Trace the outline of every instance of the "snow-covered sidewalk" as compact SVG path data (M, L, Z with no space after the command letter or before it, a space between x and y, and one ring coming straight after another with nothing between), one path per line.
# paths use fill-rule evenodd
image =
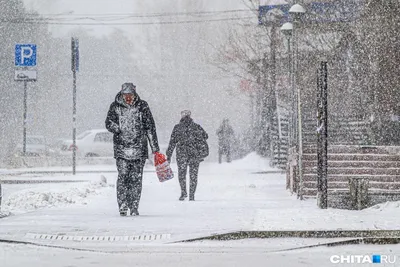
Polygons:
M155 173L145 173L141 205L139 210L142 216L121 218L118 214L114 186L117 174L105 174L108 184L100 184L100 174L82 175L78 176L92 181L83 183L26 186L21 190L14 189L11 193L9 185L3 185L6 195L2 208L19 214L0 220L0 238L48 242L53 242L52 238L77 236L84 240L93 237L111 236L125 238L132 236L150 235L168 238L159 241L163 242L198 237L212 234L243 230L292 230L383 229L400 229L399 210L399 203L393 203L361 211L333 210L318 210L315 200L300 201L285 190L285 176L279 173L253 174L262 171L273 172L267 161L252 154L243 160L228 164L203 163L200 169L199 183L195 202L178 201L180 191L177 177L164 183L158 181Z
M243 266L249 265L254 266L324 267L333 266L375 266L375 264L353 264L347 263L339 264L331 262L331 256L336 255L367 255L371 257L376 254L389 256L393 260L396 256L396 264L381 264L376 266L398 266L400 245L385 245L381 246L365 245L354 245L342 247L320 247L288 251L275 252L276 250L288 248L296 244L296 240L254 240L250 241L221 242L209 242L193 244L160 246L132 246L121 252L99 252L72 250L24 245L6 244L0 243L0 265L6 267L16 266L45 267L64 267L68 266L91 267L107 267L111 266L128 267L158 266L169 267L220 267Z

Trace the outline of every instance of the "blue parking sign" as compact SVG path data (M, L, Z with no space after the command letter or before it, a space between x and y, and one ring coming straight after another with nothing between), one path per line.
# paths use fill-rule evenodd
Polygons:
M36 48L37 48L35 44L16 44L15 49L15 66L24 67L31 67L36 66L36 60L37 52Z

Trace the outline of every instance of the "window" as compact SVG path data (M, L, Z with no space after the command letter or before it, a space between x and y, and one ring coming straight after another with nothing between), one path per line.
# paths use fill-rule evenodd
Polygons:
M95 137L94 142L96 142L111 143L113 141L113 137L111 133L97 133Z

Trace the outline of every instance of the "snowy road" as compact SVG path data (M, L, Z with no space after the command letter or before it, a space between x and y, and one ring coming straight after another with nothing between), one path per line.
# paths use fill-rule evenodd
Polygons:
M206 243L187 246L150 246L132 248L130 252L120 253L105 253L59 249L31 246L0 244L0 266L13 267L29 266L34 267L81 267L138 266L191 267L214 267L249 266L292 266L316 267L337 266L375 266L375 264L332 264L330 258L334 255L388 255L392 259L396 258L396 264L400 259L400 245L373 246L365 245L356 246L334 247L329 248L325 247L303 250L276 252L270 250L280 241L271 242L267 245L261 241L254 242L244 242L239 244L231 242ZM381 264L378 266L399 266L395 264Z

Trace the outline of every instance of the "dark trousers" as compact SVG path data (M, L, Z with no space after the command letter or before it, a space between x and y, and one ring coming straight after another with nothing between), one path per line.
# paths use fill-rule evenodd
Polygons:
M118 177L117 184L117 200L119 208L124 204L131 209L137 209L139 205L142 190L142 186L143 170L145 162L144 160L127 160L119 158L117 160Z
M190 190L189 192L191 197L194 197L196 191L198 178L198 174L200 162L196 160L192 161L187 159L177 160L178 168L178 173L179 181L181 189L181 194L187 196L187 192L186 177L188 167L189 167L190 185Z

